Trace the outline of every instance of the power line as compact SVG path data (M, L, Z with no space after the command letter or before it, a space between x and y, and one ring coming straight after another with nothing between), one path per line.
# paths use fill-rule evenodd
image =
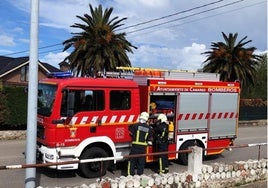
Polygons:
M226 13L238 11L242 9L254 6L264 3L266 3L266 1L262 1L257 3L256 3L248 5L249 6L240 7L236 9L231 10L216 14L212 15L211 15L204 17L198 19L190 20L189 21L174 25L171 25L166 28L176 27L186 24L191 23L202 20L208 18L214 17L219 15L226 14ZM149 31L148 32L144 32L140 33L143 35L150 34L155 31ZM135 35L135 32L131 33L127 33L130 35L134 33Z
M175 27L186 24L194 22L208 18L209 18L221 15L226 13L233 12L246 8L251 7L265 2L267 1L264 1L256 3L246 6L237 8L238 9L232 9L234 10L227 11L220 13L204 17L203 17L199 19L192 20L182 23L174 25L169 26L169 28L174 27ZM38 53L41 54L49 52L54 52L62 49L55 49L53 50L52 50L44 52L43 52ZM141 33L144 34L150 33L152 32L147 32L145 33ZM132 34L131 32L130 34Z
M7 54L1 55L3 56L7 56L14 55L22 53L27 53L30 51L28 50L23 50L25 51L21 51ZM57 44L50 45L42 47L37 48L40 50L40 49L44 49L56 46L63 45L61 43L57 43Z
M58 43L56 44L51 45L42 47L38 48L40 49L44 49L56 46L62 45L62 43Z
M260 4L264 3L267 1L262 1L257 3L256 3L246 6L231 10L216 14L200 18L200 19L191 20L183 23L170 26L168 27L177 27L177 26L186 24L194 22L208 18L209 18L224 14L231 12L237 11L242 9L254 6ZM217 9L222 8L226 6L229 6L240 2L245 0L240 0L235 2L227 4L217 7L204 11L193 14L183 17L174 20L168 21L167 22L167 23L171 23L171 22L183 19L190 17L207 12ZM126 33L129 34L131 34L137 32L141 30L143 30L147 29L147 28L143 28L141 29ZM148 29L151 27L153 28L154 27L166 24L166 22L162 23L164 24L157 24L152 26L148 27ZM135 26L137 25L139 24L135 24ZM56 51L58 50L54 50L52 51ZM128 28L131 27L130 25ZM149 32L147 33L152 33L150 32ZM145 34L144 32L143 34Z
M177 12L169 15L165 16L150 20L136 24L125 27L119 29L117 30L122 30L138 26L150 23L156 21L167 18L181 14L195 10L206 7L207 6L215 4L220 2L224 0L220 0L218 1L217 1L203 5L192 8L182 11Z
M200 18L201 19L190 20L190 21L179 24L173 25L169 27L176 27L180 25L184 25L185 24L190 23L201 20L208 18L214 17L217 16L231 12L233 12L246 8L260 4L264 2L265 2L267 1L264 1L250 5L242 7L240 7L236 9L231 10L216 14Z
M179 18L167 21L161 23L146 27L139 29L138 29L134 31L127 32L128 34L144 30L148 29L162 25L163 25L173 22L184 19L194 16L204 13L212 11L218 9L232 5L239 3L245 0L239 0L237 1L223 5L213 8L203 11L192 14Z
M180 14L192 11L204 7L221 2L224 0L221 0L217 1L200 6L196 7L183 11L178 12L173 14L158 18L150 20L150 21L143 22L141 23L126 27L123 29L134 27L138 25L142 25L146 23L149 23L154 21L163 19L165 18L174 16ZM147 29L148 29L162 25L179 20L184 19L189 17L194 16L198 14L204 13L210 10L209 8L209 10L187 16L180 18L165 22L151 26L140 29L130 32L128 32L128 34L140 31ZM28 50L24 50L26 51L22 51L13 53L6 54L3 56L16 55L14 54L24 53L28 52ZM59 45L61 45L61 43L57 43L59 44L56 44L39 48L40 49L48 48L51 47ZM234 3L230 3L227 5L238 3L236 2ZM243 0L239 0L238 2L245 1ZM212 10L216 9L218 8L214 8ZM220 8L222 7L221 5Z
M245 0L239 0L237 1L223 5L216 7L203 11L186 16L171 20L167 21L157 24L139 29L132 31L126 33L129 34L130 34L145 30L163 25L173 22L191 17L208 12L214 10L229 6L230 6L241 2ZM129 26L124 28L118 29L119 30L125 29L142 25L146 24L163 19L174 16L180 14L188 12L205 7L211 5L216 4L224 0L220 0L214 2L199 6L186 10L178 12L165 16L147 21L132 25ZM29 52L29 50L23 50L25 51L21 51L7 54L1 55L4 56L8 56L23 53ZM47 45L49 46L40 47L39 49L44 49L56 46L62 45L62 43L56 43L58 44ZM60 50L58 49L54 49L56 50L52 50L43 52L39 52L39 54L44 53L56 51ZM192 22L194 21L190 21L180 24L178 25L180 25ZM261 2L262 3L266 1ZM197 19L200 20L202 19Z
M49 53L49 52L62 51L62 48L58 48L56 49L45 51L39 52L39 54Z
M213 2L203 5L199 6L186 10L174 13L169 15L154 19L144 22L143 22L136 24L123 28L118 29L118 30L122 30L128 28L134 27L140 25L142 25L152 22L166 18L174 16L180 14L192 11L198 9L211 5L218 3L224 0L219 0L214 2ZM8 56L17 54L29 52L29 50L25 50L23 51L17 52L6 54L3 56ZM47 48L57 45L62 45L60 44L56 44L54 45L47 46L40 48L39 49Z

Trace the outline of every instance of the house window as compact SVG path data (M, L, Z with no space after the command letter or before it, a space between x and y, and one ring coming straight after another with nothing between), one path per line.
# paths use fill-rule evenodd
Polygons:
M29 67L28 65L21 67L21 75L20 80L24 82L27 82L28 81L28 77Z

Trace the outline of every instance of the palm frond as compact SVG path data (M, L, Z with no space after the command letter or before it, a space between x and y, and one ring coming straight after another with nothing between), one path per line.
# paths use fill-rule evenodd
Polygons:
M249 84L254 84L255 80L256 68L258 64L260 56L254 55L255 47L251 47L247 48L244 46L253 41L251 40L245 41L247 38L247 36L242 38L241 40L237 42L238 33L230 33L227 35L223 31L222 34L224 42L212 42L211 45L210 51L203 52L202 54L206 55L207 57L203 63L203 72L211 72L220 73L220 80L225 81L231 81L240 80L242 86L245 87Z

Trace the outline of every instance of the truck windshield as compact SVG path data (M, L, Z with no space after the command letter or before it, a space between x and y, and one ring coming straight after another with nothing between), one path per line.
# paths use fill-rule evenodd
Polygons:
M46 116L50 116L54 101L55 97L55 94L57 87L56 85L40 84L38 86L38 106L38 114Z

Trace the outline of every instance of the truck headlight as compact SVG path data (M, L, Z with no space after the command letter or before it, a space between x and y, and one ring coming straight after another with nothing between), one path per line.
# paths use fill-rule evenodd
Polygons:
M52 154L45 153L45 158L50 159L48 160L53 160L54 159L54 155Z

